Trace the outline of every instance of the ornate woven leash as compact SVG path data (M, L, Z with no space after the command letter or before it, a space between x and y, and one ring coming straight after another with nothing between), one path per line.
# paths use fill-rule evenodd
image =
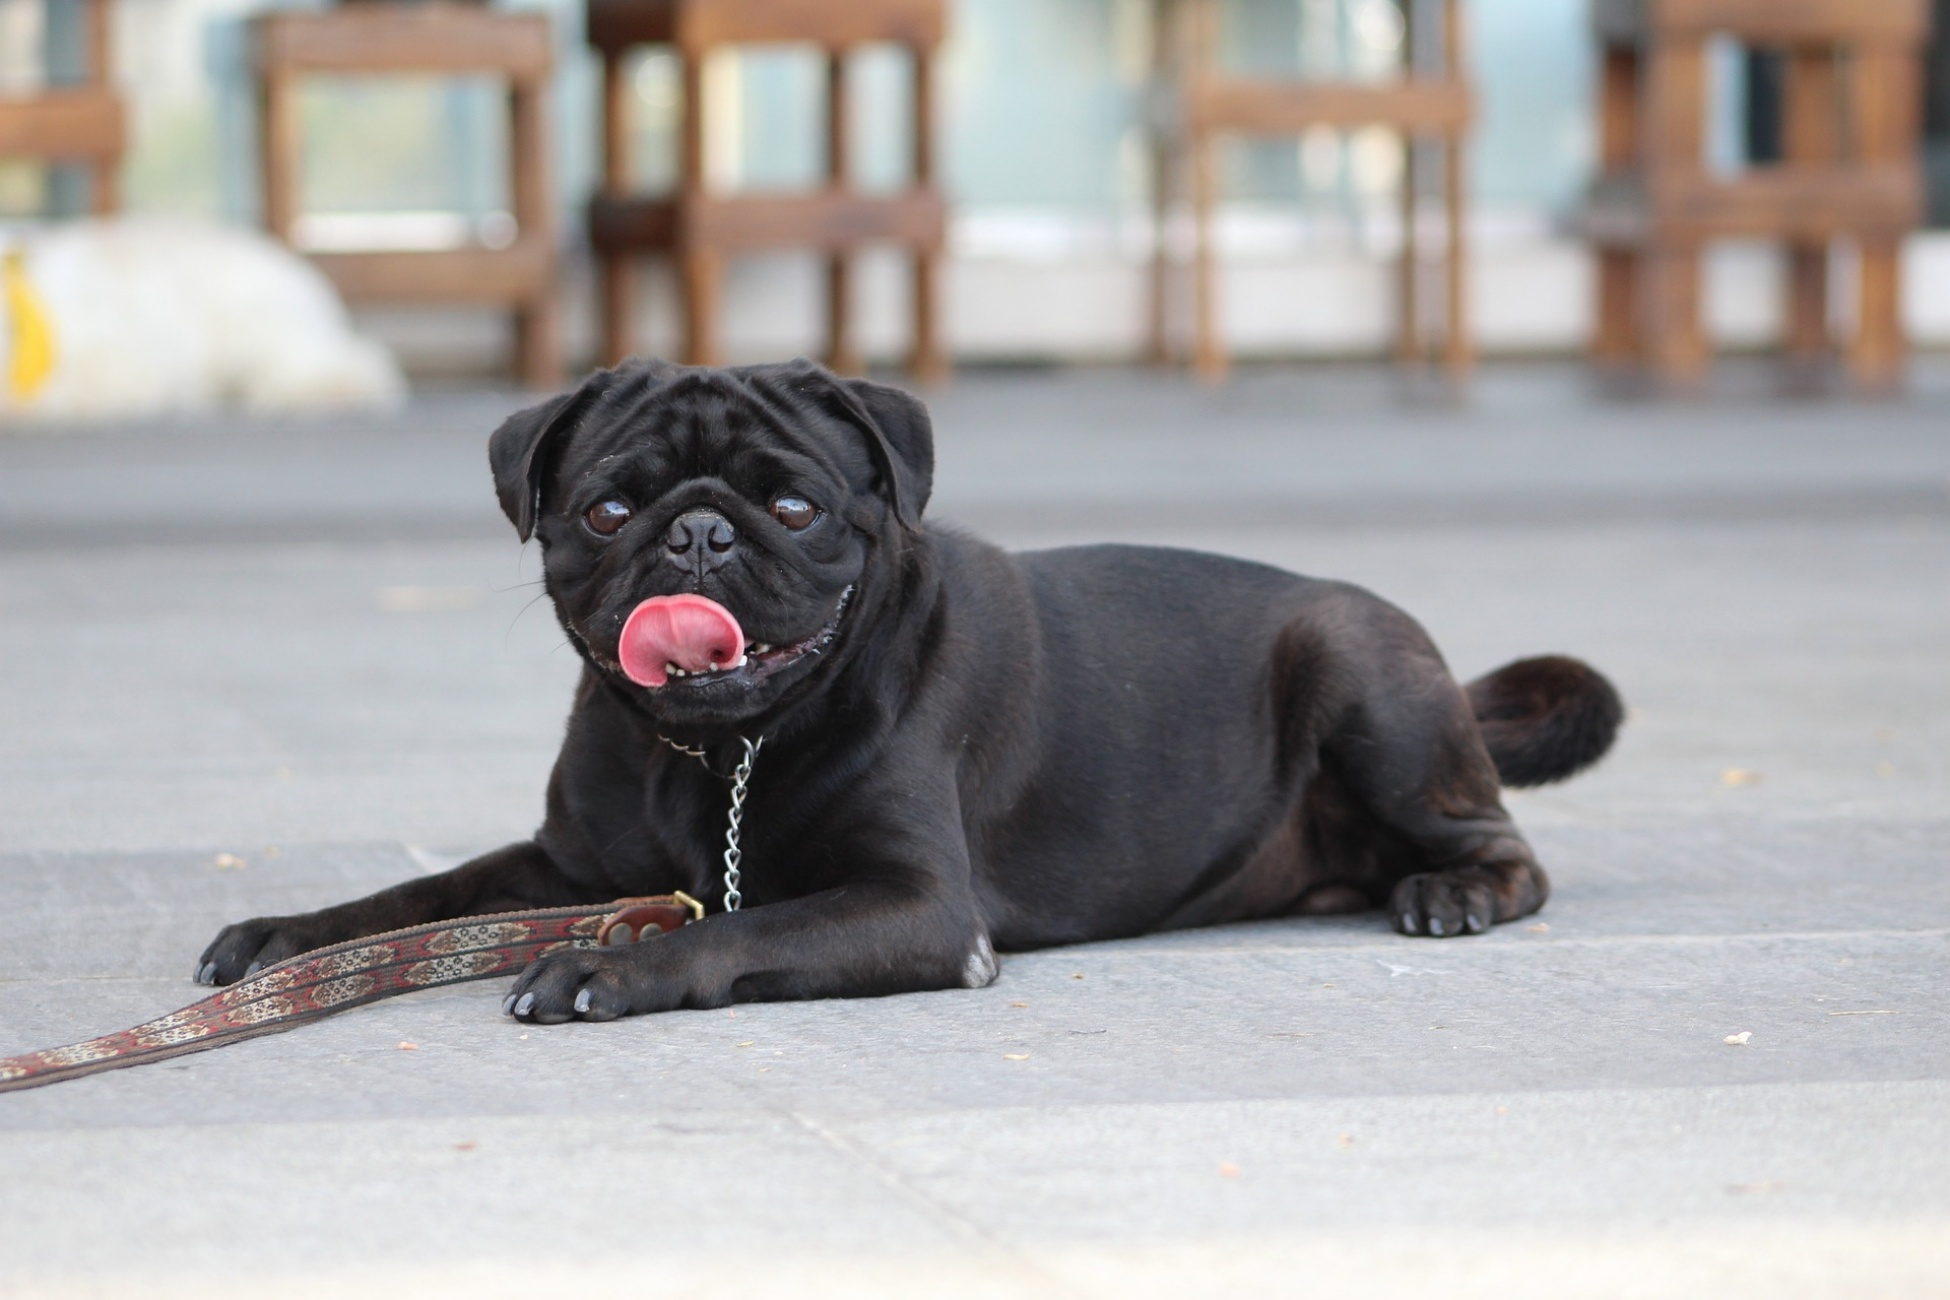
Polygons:
M205 1050L286 1029L380 999L412 991L517 972L535 958L563 949L613 946L658 936L704 916L703 905L681 893L621 900L594 911L579 907L469 917L362 938L296 955L184 1009L124 1031L66 1046L0 1059L0 1092L29 1088Z

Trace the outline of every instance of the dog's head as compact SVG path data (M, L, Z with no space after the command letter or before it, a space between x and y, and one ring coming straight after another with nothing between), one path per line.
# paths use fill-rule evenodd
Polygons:
M501 505L524 540L535 535L542 542L546 586L565 630L587 659L663 724L685 734L707 734L761 719L817 688L833 668L866 605L878 606L926 504L932 479L933 438L925 407L899 389L838 377L808 361L714 370L640 361L593 375L577 389L507 419L490 441L490 461Z

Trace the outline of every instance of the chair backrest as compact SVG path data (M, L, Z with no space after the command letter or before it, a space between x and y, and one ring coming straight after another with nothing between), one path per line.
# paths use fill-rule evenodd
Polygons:
M727 44L806 43L836 49L871 42L897 43L913 48L934 48L944 39L945 0L742 0L738 3L711 3L706 0L587 0L586 24L590 43L600 48L618 48L636 44L674 44L689 53Z
M1602 39L1615 44L1639 44L1655 36L1694 37L1722 33L1746 42L1771 45L1887 43L1920 44L1927 36L1930 24L1929 0L1593 0L1593 21Z

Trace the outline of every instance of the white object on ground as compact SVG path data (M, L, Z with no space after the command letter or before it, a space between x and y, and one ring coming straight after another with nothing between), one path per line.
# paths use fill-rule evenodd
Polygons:
M192 412L229 404L262 413L392 405L404 396L406 383L387 349L356 334L332 286L314 266L264 235L231 226L163 218L117 218L0 229L0 265L6 277L0 297L0 418L86 419Z

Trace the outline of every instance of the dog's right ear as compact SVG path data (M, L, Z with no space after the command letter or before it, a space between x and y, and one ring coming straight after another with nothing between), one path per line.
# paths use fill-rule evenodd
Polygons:
M533 535L539 511L550 441L559 433L573 427L578 418L607 391L610 372L600 372L574 390L510 416L491 436L489 446L490 465L500 505L525 543Z

